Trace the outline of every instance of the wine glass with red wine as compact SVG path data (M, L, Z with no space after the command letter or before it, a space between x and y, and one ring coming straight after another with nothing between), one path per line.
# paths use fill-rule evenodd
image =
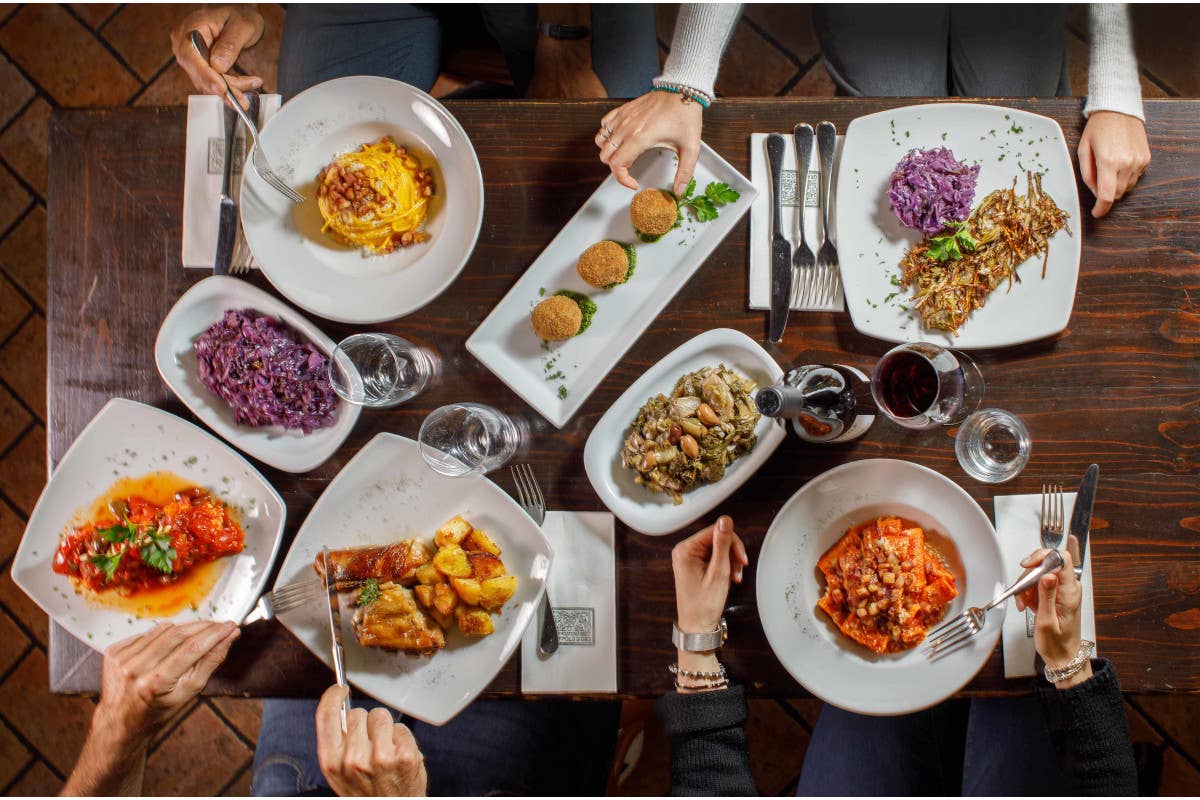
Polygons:
M919 342L900 345L886 353L877 364L871 377L871 391L877 407L900 426L916 429L958 424L979 407L984 391L984 381L976 364L964 354L929 343Z

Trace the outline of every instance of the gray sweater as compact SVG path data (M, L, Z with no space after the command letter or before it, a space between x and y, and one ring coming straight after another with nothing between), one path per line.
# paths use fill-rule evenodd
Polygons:
M1036 680L1034 689L1041 703L1060 770L1067 780L1071 795L1136 795L1137 777L1120 688L1112 664L1104 659L1093 660L1094 676L1083 684L1061 691L1042 679ZM747 709L743 688L734 686L729 690L687 695L672 693L659 698L655 706L671 742L671 790L673 795L752 795L758 793L750 771L745 730Z

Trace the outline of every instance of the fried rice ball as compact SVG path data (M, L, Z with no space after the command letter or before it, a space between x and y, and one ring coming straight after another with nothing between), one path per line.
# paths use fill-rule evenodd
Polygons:
M605 288L626 282L632 273L635 259L633 248L610 240L605 240L592 245L580 255L577 265L577 272L584 281L596 288Z
M631 200L630 217L634 227L641 235L649 237L658 237L664 235L674 227L679 217L679 210L674 196L665 190L654 188L639 191Z
M542 339L548 341L559 341L571 338L579 332L583 321L582 312L578 304L570 298L562 295L553 295L542 300L531 312L531 323L535 333Z

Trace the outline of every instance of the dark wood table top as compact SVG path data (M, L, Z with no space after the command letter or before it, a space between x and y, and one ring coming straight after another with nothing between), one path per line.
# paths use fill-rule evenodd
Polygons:
M966 477L954 458L952 431L911 432L882 421L856 443L817 448L791 437L720 510L733 515L754 559L775 510L808 479L845 461L882 456L911 460L939 471L962 485L990 515L993 494L1036 493L1051 478L1071 485L1094 460L1103 474L1093 520L1094 593L1100 650L1114 661L1128 692L1200 691L1200 254L1200 101L1150 100L1145 104L1153 161L1136 189L1107 218L1072 221L1083 238L1082 265L1070 328L1053 339L977 355L987 381L987 403L1019 413L1033 434L1032 460L1016 480L997 488ZM530 421L535 437L531 456L552 508L602 509L582 469L583 442L601 414L643 371L682 342L712 327L728 326L765 341L766 314L747 310L748 221L744 218L563 429L557 432L466 351L463 342L606 175L592 140L598 121L613 102L448 102L470 136L481 161L486 191L484 222L475 254L452 286L437 301L404 319L376 327L437 348L444 363L444 379L414 401L391 411L365 412L340 451L308 475L291 475L259 465L288 502L288 541L327 483L364 444L382 430L414 437L426 412L451 400L484 400ZM183 270L180 259L185 113L183 109L56 111L51 122L49 229L49 457L56 464L86 423L113 395L136 399L193 419L156 374L151 351L160 321L183 291L209 273ZM674 606L669 550L680 537L646 538L618 524L619 689L624 695L654 695L669 688L669 628ZM328 670L280 626L271 622L248 628L208 690L215 693L315 696L332 681ZM830 119L842 130L854 117L913 102L905 100L723 100L706 113L705 141L747 175L750 133L790 129L796 121ZM839 362L867 369L891 345L856 333L846 313L794 313L776 357L783 363ZM724 655L732 673L759 695L803 695L770 651L752 610L731 619L732 644ZM55 625L51 640L51 686L58 692L91 692L99 686L99 657ZM1073 153L1082 129L1081 99L1007 102L1058 120ZM1027 680L1005 681L998 649L968 688L971 693L1025 692ZM519 658L513 657L488 690L503 695L519 691ZM729 602L754 603L753 570ZM334 340L352 332L351 326L316 320ZM506 470L494 478L511 491ZM1091 194L1079 186L1086 210Z

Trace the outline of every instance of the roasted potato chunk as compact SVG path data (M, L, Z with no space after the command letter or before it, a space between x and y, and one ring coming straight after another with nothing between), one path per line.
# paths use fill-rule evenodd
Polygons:
M433 607L442 614L450 615L458 604L458 595L448 584L440 583L433 586Z
M474 606L480 604L480 599L482 588L478 580L471 578L450 578L450 584L461 599L464 604Z
M472 577L482 581L504 575L507 571L502 561L493 554L482 551L471 551L466 553L470 566Z
M481 592L479 604L484 608L490 611L498 610L513 596L517 588L518 578L510 574L481 581Z
M483 637L494 633L494 626L490 614L486 611L477 607L470 607L461 604L455 611L455 618L461 633L471 637Z
M432 585L419 584L413 588L414 593L418 601L424 608L429 609L434 608L434 590Z
M448 577L472 577L472 565L468 558L468 554L457 545L449 545L440 549L435 555L432 563L442 574Z
M475 528L460 545L467 551L481 551L486 552L498 557L501 555L501 548L483 531Z
M420 584L427 585L431 585L444 582L442 575L432 563L427 563L415 570L415 577Z
M435 543L438 548L443 548L449 545L459 545L472 532L472 526L462 516L456 516L438 528L435 537Z
M433 607L431 607L426 611L443 630L448 631L454 627L455 623L455 619L453 614L444 614ZM456 608L462 608L461 605Z

